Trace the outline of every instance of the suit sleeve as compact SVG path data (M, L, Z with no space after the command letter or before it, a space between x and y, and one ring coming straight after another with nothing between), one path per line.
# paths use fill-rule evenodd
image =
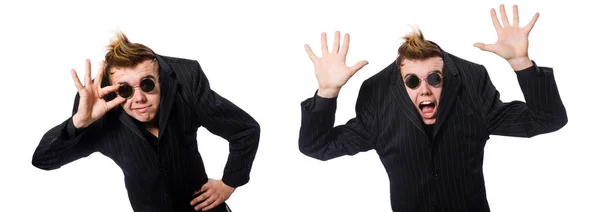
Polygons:
M40 169L47 170L52 170L57 169L73 161L86 157L99 150L98 141L100 136L97 132L101 121L99 120L90 125L84 129L76 129L73 124L72 118L68 118L68 119L59 124L48 131L44 134L32 157L32 165ZM79 94L75 98L75 103L72 114L76 113L79 100Z
M301 103L302 118L299 136L299 148L302 153L313 158L324 161L346 155L353 155L373 149L377 136L376 121L377 114L373 99L376 95L371 87L364 82L361 86L355 109L356 116L342 125L335 126L336 98L329 99L320 97L315 93L314 97L307 99Z
M538 67L534 62L534 65L524 70L516 72L519 84L525 98L525 102L520 101L504 102L500 101L500 95L491 81L486 70L485 73L485 78L481 87L481 96L483 99L483 112L488 125L489 132L493 135L498 135L520 137L532 137L541 134L553 132L565 126L568 120L565 108L560 97L556 82L554 78L553 69L545 67Z
M211 89L209 81L201 68L199 63L195 62L197 74L196 87L194 88L195 106L200 124L210 132L221 137L229 142L229 154L223 174L222 181L226 184L235 188L246 184L249 180L249 176L258 147L260 135L260 127L256 120L243 110Z

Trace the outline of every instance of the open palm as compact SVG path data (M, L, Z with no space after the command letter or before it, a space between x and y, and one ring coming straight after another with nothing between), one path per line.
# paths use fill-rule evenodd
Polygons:
M519 27L519 21L518 8L515 4L513 7L513 21L512 25L510 24L505 10L504 5L500 5L500 13L502 21L501 25L496 14L495 9L491 9L491 15L492 21L498 36L496 43L492 44L475 43L474 45L482 50L492 52L509 61L516 60L524 58L528 58L528 37L540 14L536 13L530 22L525 27Z
M103 75L104 67L104 61L102 64L94 83L91 78L91 68L90 61L86 59L86 70L84 78L85 87L80 81L75 70L71 70L72 77L80 98L77 112L74 116L73 122L77 128L86 127L103 116L107 112L114 107L127 100L119 96L108 102L103 99L104 95L114 92L118 89L118 85L113 85L102 88L100 87Z
M316 56L308 45L305 45L305 50L314 64L316 77L319 84L319 90L328 90L337 91L359 70L369 63L365 60L361 61L350 67L346 66L346 58L349 47L349 35L345 33L344 42L340 50L340 32L336 30L334 41L331 52L329 53L326 33L321 33L321 43L322 57L320 58Z

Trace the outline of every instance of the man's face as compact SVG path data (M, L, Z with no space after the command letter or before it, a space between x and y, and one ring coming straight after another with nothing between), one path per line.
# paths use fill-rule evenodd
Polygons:
M123 103L121 105L128 115L143 123L152 121L158 111L160 100L160 94L158 63L152 60L146 60L133 67L121 68L123 67L114 67L110 69L110 78L111 84L121 84L126 83L133 88L133 95ZM154 88L148 92L143 91L144 83L151 83L153 80ZM141 83L143 79L145 82Z
M426 125L431 125L435 123L440 96L442 90L443 80L441 77L443 72L443 61L441 57L433 57L423 60L404 60L401 65L401 73L408 95L421 116L422 119ZM428 81L434 84L432 86Z

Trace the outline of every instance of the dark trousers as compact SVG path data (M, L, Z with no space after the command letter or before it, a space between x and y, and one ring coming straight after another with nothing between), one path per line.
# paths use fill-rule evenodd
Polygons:
M231 212L231 211L228 205L225 202L208 211L209 212Z
M223 203L208 211L206 212L231 212L231 211L226 203ZM190 206L184 209L177 209L174 211L179 212L195 212L194 206ZM202 210L199 210L199 212L202 212Z

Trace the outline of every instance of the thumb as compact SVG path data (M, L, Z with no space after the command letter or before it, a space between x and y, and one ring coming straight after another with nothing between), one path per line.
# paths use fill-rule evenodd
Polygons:
M354 73L353 74L357 72L357 71L361 69L366 65L368 64L368 61L364 60L360 61L351 67L350 66L350 70Z
M128 100L118 95L117 96L117 97L112 100L108 102L106 102L106 112L110 110L118 105L122 104L124 102Z
M490 51L492 51L491 48L492 50L492 45L489 44L485 44L480 42L476 42L475 44L474 42L474 46L484 51L492 52Z

